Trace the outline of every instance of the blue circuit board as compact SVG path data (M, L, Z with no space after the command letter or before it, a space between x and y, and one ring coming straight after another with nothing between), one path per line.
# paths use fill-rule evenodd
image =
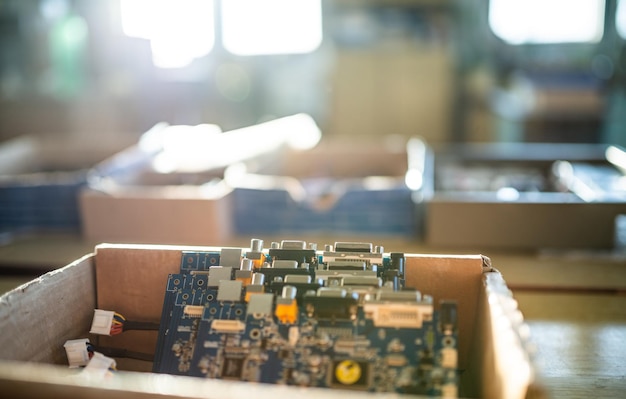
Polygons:
M180 273L188 274L188 273L200 271L208 271L210 267L220 265L220 252L201 252L183 251L180 267Z
M458 386L456 304L444 301L436 309L430 297L403 287L403 254L384 254L363 246L338 244L330 250L318 251L290 243L285 247L273 248L269 252L249 251L252 261L241 251L241 267L221 266L218 252L184 252L181 257L181 273L169 275L153 372L255 382L381 392L455 396ZM227 257L234 258L231 250Z
M199 323L198 318L183 313L186 305L202 306L213 299L217 291L207 289L208 275L171 274L168 279L159 332L159 341L156 350L153 368L166 370L170 373L183 375L187 373L191 359L189 355L192 352Z

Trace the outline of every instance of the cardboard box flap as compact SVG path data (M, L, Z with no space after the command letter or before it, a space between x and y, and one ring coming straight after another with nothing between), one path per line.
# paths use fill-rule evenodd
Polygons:
M523 316L516 301L501 274L497 269L491 269L491 272L486 272L483 277L484 290L481 290L477 311L479 316L476 322L480 326L479 333L475 337L470 353L471 359L466 381L481 381L482 385L471 388L479 397L491 398L544 398L548 396L544 388L537 380L532 356L534 351L530 339L530 330L523 320Z
M62 364L67 362L63 345L66 340L81 336L86 336L92 318L95 305L95 277L92 262L92 255L87 255L65 267L44 275L9 292L0 298L0 323L3 327L0 335L1 359L37 362L50 362Z
M12 398L66 398L83 397L108 399L120 393L122 398L143 399L159 397L170 398L191 398L236 399L248 398L252 396L256 399L274 399L291 397L301 399L325 399L336 398L339 393L335 390L310 387L301 387L233 381L169 375L128 372L117 372L114 378L92 378L84 374L71 374L58 367L39 365L35 369L28 364L8 362L0 364L0 385L3 389L2 394ZM342 390L339 395L346 399L399 399L407 396L394 393L375 393L359 391Z
M518 307L517 302L508 288L501 274L493 272L485 274L487 301L489 305L489 316L491 320L490 326L492 332L494 371L495 369L495 380L508 382L504 385L493 384L491 388L495 390L498 397L513 398L523 398L527 396L527 390L535 378L530 356L531 352L529 341L529 329L524 323L522 314Z
M476 311L484 266L487 258L480 255L425 255L407 254L405 270L406 280L406 286L418 289L424 294L432 295L435 306L442 300L451 300L457 302L457 307L459 335L459 368L464 370L467 366L467 362L471 340L475 328Z

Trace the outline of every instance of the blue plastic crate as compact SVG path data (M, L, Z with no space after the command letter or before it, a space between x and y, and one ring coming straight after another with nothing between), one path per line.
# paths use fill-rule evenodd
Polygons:
M431 154L420 140L422 155L411 155L400 152L385 154L383 150L374 150L370 147L360 155L358 146L345 149L347 156L342 155L344 148L315 149L308 153L299 154L291 160L280 160L280 168L286 175L276 176L276 168L272 171L277 178L275 184L266 189L246 186L243 179L235 181L232 195L235 232L241 235L293 233L371 235L420 236L422 231L422 201L417 199L416 192L405 184L405 174L410 167L417 168L426 176L425 166L430 164L425 158ZM383 186L373 187L368 176L350 176L350 172L360 171L355 161L363 162L363 170L371 174L379 173ZM281 180L288 175L295 178L300 186L300 198L290 193L290 188ZM379 153L381 157L372 162L367 162ZM254 181L254 175L249 175L246 181ZM382 168L379 172L375 167L375 162ZM387 166L395 161L393 169Z
M62 230L67 231L78 231L80 227L80 219L77 200L79 190L86 185L86 172L76 171L61 174L47 174L6 176L0 180L0 231Z
M397 188L389 190L378 190L356 189L345 192L330 209L319 209L313 203L305 201L297 202L286 191L237 188L232 193L235 229L238 234L285 233L339 233L356 234L415 235L418 231L416 205L412 200L409 188Z
M87 184L89 169L116 150L117 144L126 145L115 140L94 148L92 141L72 137L53 137L43 138L27 136L22 136L3 143L0 148L0 232L66 232L75 233L80 231L81 221L78 199L79 193Z

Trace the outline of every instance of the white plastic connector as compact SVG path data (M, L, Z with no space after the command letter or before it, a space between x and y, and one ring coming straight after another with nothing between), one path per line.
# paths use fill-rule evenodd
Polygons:
M65 342L64 346L68 360L69 366L71 368L75 368L79 367L86 366L89 361L89 354L87 350L87 345L90 341L86 338L80 339L69 340Z
M442 348L441 353L441 363L442 367L447 368L456 368L458 361L458 354L456 348Z
M184 314L184 315L197 318L202 317L204 310L204 306L192 305L186 305L183 310Z
M365 303L363 307L366 317L373 320L374 326L379 327L412 328L421 328L424 320L432 320L433 308L431 305L423 305L399 303Z
M211 329L219 333L239 333L245 330L245 324L239 320L230 320L214 319L211 324Z
M110 335L110 331L111 329L114 316L114 312L105 310L94 309L94 316L91 327L90 333L94 334L105 335Z
M457 398L458 396L458 389L456 384L452 383L447 383L449 384L444 384L441 388L441 397L444 398Z
M97 377L103 377L109 374L109 369L115 369L116 365L116 361L98 352L94 352L93 356L86 366L84 370L86 372Z

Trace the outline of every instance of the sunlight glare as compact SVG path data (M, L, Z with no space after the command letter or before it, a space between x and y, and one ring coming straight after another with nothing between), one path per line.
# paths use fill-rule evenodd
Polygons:
M214 8L212 0L122 0L120 5L122 26L123 31L127 36L141 38L149 40L154 65L161 68L180 68L189 65L196 59L208 54L212 50L214 43Z
M489 25L496 35L510 44L546 43L598 42L603 36L604 0L552 0L548 1L538 0L491 0L489 8Z
M305 53L311 52L318 48L322 40L322 11L321 0L230 0L222 2L222 32L224 47L229 51L238 55L284 54Z

